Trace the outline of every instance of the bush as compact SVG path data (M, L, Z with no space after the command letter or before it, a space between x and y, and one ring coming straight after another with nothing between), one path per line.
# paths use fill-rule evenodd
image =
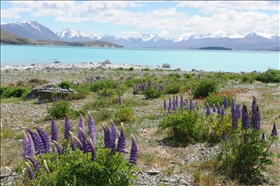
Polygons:
M29 89L24 87L17 86L15 87L1 87L0 91L1 93L1 98L5 98L16 97L18 98L22 96L25 92L29 92Z
M116 89L118 85L118 82L113 80L99 80L101 81L92 82L90 85L90 91L95 92L106 89Z
M71 82L67 81L63 81L58 84L56 85L59 87L63 89L68 89L73 88L73 86Z
M173 74L169 74L168 77L171 78L180 79L182 76L178 73L171 73Z
M136 113L132 107L126 106L122 106L116 113L115 117L117 121L118 120L120 122L132 122L136 115Z
M196 97L196 99L201 97L206 98L210 93L214 93L217 92L218 86L216 82L214 80L202 79L199 83L195 85L193 90L192 93L194 97L195 99Z
M271 69L269 70L264 73L260 74L256 76L256 80L261 81L267 83L271 82L272 83L280 83L280 70L275 70Z
M70 103L67 101L63 100L59 100L59 101L53 103L52 107L49 108L47 112L48 112L49 115L56 119L59 119L64 118L66 113L69 114L70 110Z
M223 104L224 106L224 95L221 93L212 93L206 98L205 103L205 107L207 103L208 103L210 107L212 107L214 103L217 107L218 105L218 104L222 106ZM232 103L232 98L233 100L232 96L227 96L228 101L228 105L231 105Z
M179 84L173 83L172 83L165 87L165 90L164 90L166 94L176 94L180 92L180 88Z
M147 86L147 88L145 92L144 93L146 99L152 99L159 98L163 92L161 90L157 89L155 90L153 86Z
M209 130L209 126L204 124L203 119L198 112L194 110L189 110L180 109L172 111L172 114L169 114L165 116L159 125L160 129L164 130L167 129L169 134L169 138L170 136L175 142L184 144L184 143L193 141L197 141L206 140L208 137Z

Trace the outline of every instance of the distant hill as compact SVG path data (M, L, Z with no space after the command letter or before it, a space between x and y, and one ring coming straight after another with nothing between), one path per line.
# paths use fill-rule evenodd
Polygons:
M230 48L223 47L217 46L211 46L207 47L202 47L198 49L205 50L233 50Z
M9 32L5 30L1 29L1 44L7 44L26 45L47 45L66 46L79 46L98 47L114 47L118 48L123 47L109 42L103 41L91 41L75 42L56 40L43 40L29 39L18 36Z
M1 44L11 44L28 45L32 45L33 43L27 39L16 35L9 32L3 29L1 29L1 40L0 38Z

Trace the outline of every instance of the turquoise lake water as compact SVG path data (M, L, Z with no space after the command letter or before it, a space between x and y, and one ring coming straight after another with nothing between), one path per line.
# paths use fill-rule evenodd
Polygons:
M63 64L79 64L85 62L102 62L107 59L116 64L132 64L147 65L155 67L161 66L163 63L167 63L171 64L171 69L182 68L180 69L189 71L193 69L209 71L238 72L243 71L250 72L255 70L260 71L264 71L269 68L276 69L280 69L280 59L279 52L261 51L210 51L190 49L139 49L117 48L104 48L82 47L42 46L29 46L7 45L1 45L1 66L21 65L42 64L53 64L55 60Z

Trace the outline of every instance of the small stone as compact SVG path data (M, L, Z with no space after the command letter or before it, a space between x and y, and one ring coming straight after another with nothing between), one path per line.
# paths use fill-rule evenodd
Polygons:
M147 173L150 175L156 175L160 173L160 171L153 168L154 169L149 170Z

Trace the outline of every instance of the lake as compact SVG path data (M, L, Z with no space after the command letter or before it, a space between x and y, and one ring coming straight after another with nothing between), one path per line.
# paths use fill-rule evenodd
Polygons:
M237 72L243 71L250 72L255 70L263 72L269 68L274 69L280 69L279 52L271 51L256 51L216 50L212 51L208 50L186 49L146 49L139 48L135 49L131 48L102 48L86 47L54 46L31 46L9 45L1 45L1 66L23 65L40 64L53 64L56 60L63 64L78 64L86 62L102 62L107 59L114 64L131 64L148 65L154 67L161 67L163 63L167 63L171 65L171 69L181 68L183 70L190 71L193 69L208 71Z

